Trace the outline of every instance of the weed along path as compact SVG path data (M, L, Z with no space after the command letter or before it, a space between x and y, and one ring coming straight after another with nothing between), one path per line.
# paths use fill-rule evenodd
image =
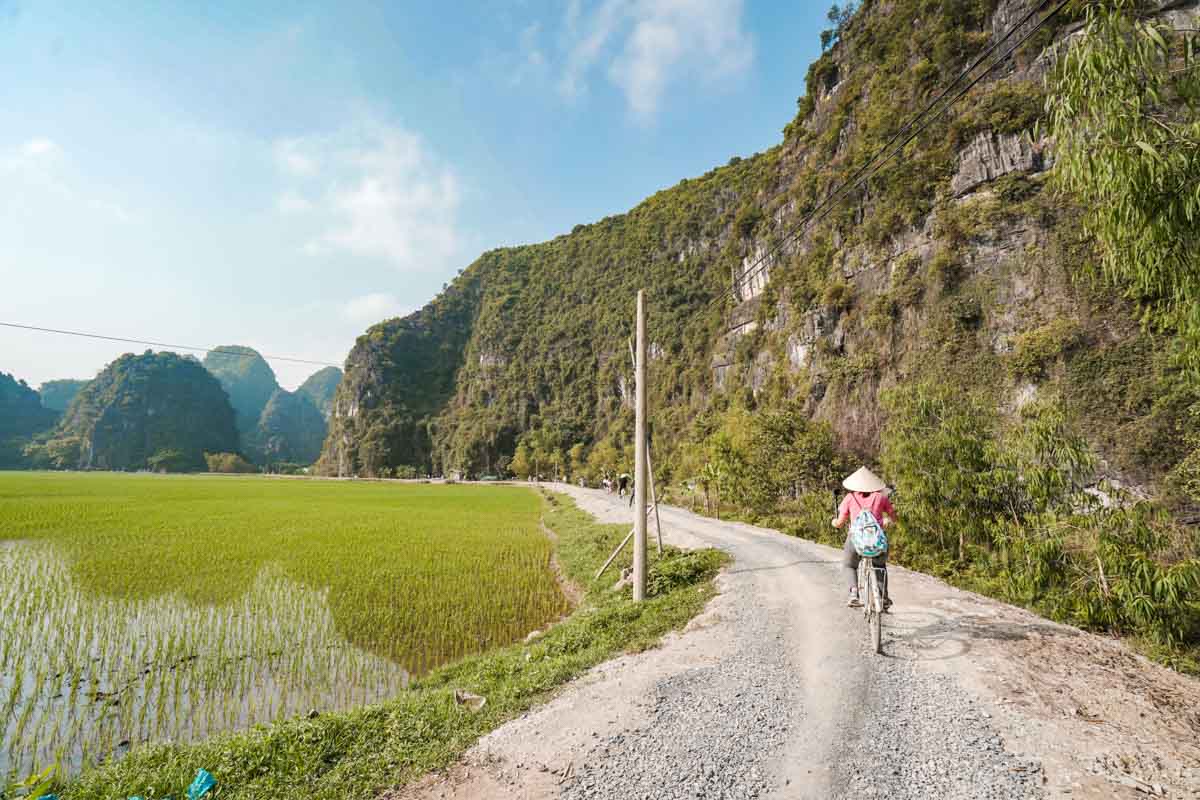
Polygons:
M885 655L871 655L862 616L845 607L838 551L754 526L717 521L663 506L664 537L680 547L714 546L731 553L735 562L717 579L721 594L685 630L654 650L613 660L590 671L548 703L488 734L450 771L429 776L389 798L885 798L1200 797L1200 683L1150 663L1115 641L1052 623L1026 612L946 585L930 577L895 568L892 577L895 611L885 621ZM625 522L631 517L627 505L602 492L557 486L602 521Z

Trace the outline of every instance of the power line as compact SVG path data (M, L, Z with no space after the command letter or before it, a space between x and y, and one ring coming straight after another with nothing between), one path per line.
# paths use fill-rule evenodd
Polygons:
M144 345L155 347L217 354L240 357L255 357L254 353L247 353L220 348L212 348L174 344L152 341L111 336L91 333L58 329L4 322L0 322L0 326L17 329L74 336L101 340ZM262 358L271 361L281 361L319 366L341 367L338 364L327 362L287 357L257 354Z
M883 166L929 126L934 120L943 115L959 100L1027 41L1072 0L1063 0L1015 43L953 97L932 117L928 119L889 152L883 155L902 135L931 111L949 93L952 88L970 73L1039 11L1047 5L1048 0L1042 0L1000 38L986 49L924 109L916 115L830 195L784 236L782 240L756 260L742 276L732 284L728 292L723 292L709 303L710 307L736 292L737 286L751 280L768 267L767 261L778 253L793 239L815 221L823 220L832 209L835 202L845 197L849 190L860 187L872 178Z

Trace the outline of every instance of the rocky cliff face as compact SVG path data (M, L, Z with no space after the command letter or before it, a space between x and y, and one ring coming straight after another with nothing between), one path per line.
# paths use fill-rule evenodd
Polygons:
M379 324L358 340L337 397L321 466L335 474L384 474L403 465L491 471L511 454L517 437L536 429L558 444L626 441L629 431L627 342L636 287L649 289L656 447L665 462L700 413L734 398L752 405L800 399L811 416L831 422L843 448L869 458L878 446L881 391L916 380L933 380L985 393L1002 413L1011 415L1037 396L1054 395L1085 425L1111 476L1150 483L1180 457L1178 435L1193 397L1162 354L1162 342L1137 328L1131 306L1079 279L1081 264L1092 256L1069 202L1045 188L1054 145L1033 135L1045 102L1042 80L1056 44L1073 31L1069 17L1035 39L849 200L790 240L786 235L896 130L898 109L919 108L971 59L1026 12L1031 0L961 0L939 4L899 0L865 3L834 48L811 67L798 114L779 146L659 193L634 209L541 245L491 252L469 267L442 297L412 317ZM1169 12L1196 16L1196 4L1175 2ZM732 286L733 302L716 302Z

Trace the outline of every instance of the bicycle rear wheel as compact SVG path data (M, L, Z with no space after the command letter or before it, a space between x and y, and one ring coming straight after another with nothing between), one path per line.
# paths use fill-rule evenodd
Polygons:
M868 570L867 583L868 622L870 630L871 643L873 650L876 654L882 654L882 601L878 583L878 578L873 568Z

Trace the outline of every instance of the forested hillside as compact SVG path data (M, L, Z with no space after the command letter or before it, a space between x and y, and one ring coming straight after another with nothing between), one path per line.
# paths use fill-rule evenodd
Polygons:
M441 296L415 315L378 324L358 341L337 399L323 466L330 473L376 475L400 468L494 472L506 466L522 437L564 467L571 446L624 448L629 434L627 340L636 288L648 289L655 421L662 464L684 476L684 448L722 407L800 403L807 416L831 423L840 449L864 458L879 453L881 390L934 377L989 394L989 405L1010 412L1048 387L1076 417L1089 416L1088 434L1115 475L1135 483L1152 482L1182 457L1180 430L1192 399L1154 335L1140 331L1136 309L1104 286L1081 282L1094 255L1082 235L1080 215L1066 198L1045 190L1054 150L1044 135L1048 49L1077 23L1065 12L919 138L859 193L755 270L757 259L885 143L903 121L896 108L918 108L1031 7L1017 0L908 0L883 7L871 2L827 35L833 46L809 69L797 115L778 146L658 193L628 213L583 226L546 244L491 251L469 266ZM733 284L734 301L718 302Z
M33 436L52 427L58 419L58 412L43 406L38 394L24 382L6 373L0 372L0 469L23 468L28 462L23 451Z
M197 360L168 352L156 353L148 351L141 355L126 354L112 362L77 394L55 431L46 439L28 449L35 466L74 469L187 471L206 469L205 453L235 452L239 447L233 409L219 383Z
M652 436L659 484L711 510L748 514L809 536L826 537L830 493L841 471L862 460L878 466L898 488L906 519L895 548L898 559L1082 624L1135 633L1167 651L1200 638L1200 614L1188 598L1200 590L1195 504L1200 497L1197 378L1185 366L1198 338L1188 333L1196 306L1195 196L1169 187L1198 185L1197 85L1185 40L1199 25L1196 1L1069 5L905 147L901 155L792 238L789 233L899 132L907 110L922 108L987 47L1031 33L1041 4L1020 0L899 0L832 15L826 51L807 73L797 112L778 146L659 192L629 212L574 229L548 243L486 252L425 308L409 317L380 322L361 337L347 360L320 466L331 475L380 475L454 471L600 475L631 468L630 337L635 289L648 290Z

